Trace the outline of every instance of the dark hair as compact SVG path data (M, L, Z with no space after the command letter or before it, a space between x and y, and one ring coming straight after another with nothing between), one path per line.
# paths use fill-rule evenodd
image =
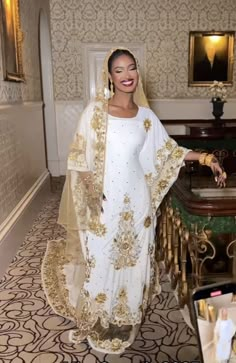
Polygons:
M108 60L108 69L109 73L111 73L112 65L115 60L119 57L123 55L129 56L134 62L136 66L137 66L135 57L133 55L129 50L125 49L116 49L111 55Z

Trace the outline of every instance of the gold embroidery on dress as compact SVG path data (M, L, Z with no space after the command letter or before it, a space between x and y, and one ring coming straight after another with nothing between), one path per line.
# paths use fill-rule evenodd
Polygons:
M99 221L98 217L91 217L91 218L88 224L88 228L91 232L100 237L104 236L106 233L106 226Z
M169 151L172 151L175 146L176 148L176 142L172 139L171 138L167 140L165 144L164 148Z
M145 119L143 123L144 123L144 127L146 131L146 132L150 130L148 129L150 129L152 124L150 119L146 118L148 119Z
M93 332L90 336L92 339L93 344L98 348L104 349L104 350L108 351L117 352L122 351L131 344L128 343L130 342L124 341L120 340L122 339L115 338L111 340L108 339L104 340L100 340L97 332Z
M176 143L173 139L168 139L164 145L157 151L156 156L158 161L162 163L166 160L172 150L175 148L177 144Z
M91 121L91 126L94 130L96 134L96 141L94 146L95 150L94 161L94 185L95 191L102 197L103 184L104 164L105 160L106 128L106 118L103 113L107 111L104 109L108 106L102 103L101 107L95 106L93 114L93 117Z
M115 301L113 305L111 315L104 306L107 300L107 295L104 293L98 293L94 299L91 298L90 294L85 290L83 288L81 293L84 297L84 301L82 309L82 313L78 321L78 330L82 329L85 330L84 325L88 328L90 325L90 332L98 320L99 320L100 325L104 328L108 329L110 324L116 325L120 327L123 325L131 325L133 326L140 323L142 318L142 312L141 307L138 312L132 313L128 305L128 301L127 292L125 288L121 288Z
M120 327L123 325L134 325L140 322L141 320L142 315L140 310L136 313L132 314L131 310L128 305L128 301L127 290L123 288L121 288L115 305L114 306L112 310L112 323L117 325Z
M151 255L154 253L154 246L152 243L151 245L149 244L148 250L148 254Z
M160 190L161 190L165 189L168 185L169 184L168 180L164 179L162 179L158 182L158 186Z
M151 225L151 217L149 216L147 216L144 221L144 227L147 228Z
M177 159L181 158L182 157L184 152L182 148L181 150L181 147L176 147L172 154L173 157Z
M134 213L131 209L130 203L130 199L126 193L124 200L124 208L120 214L120 218L118 227L118 231L113 241L111 251L111 259L115 269L118 270L122 268L135 266L138 258L141 247L139 246L137 238L135 234L134 223Z
M178 177L179 169L181 167L184 157L190 150L178 146L176 142L173 139L169 138L165 143L156 153L156 158L157 162L155 166L158 174L154 177L153 175L153 182L151 186L152 206L153 213L154 215L163 198L166 194L171 186Z
M107 312L103 308L101 303L101 305L95 301L92 300L88 291L84 289L82 289L80 294L83 299L83 303L81 313L77 320L77 329L72 331L71 339L73 343L77 344L81 342L93 332L93 328L95 325L99 317L103 323L103 326L107 328L109 327L108 320L108 316Z
M66 317L76 322L77 328L71 332L71 340L77 344L84 340L89 335L99 337L94 330L99 318L102 327L108 329L110 324L119 325L133 325L140 324L142 316L141 307L138 312L132 314L128 305L127 291L123 288L119 291L118 296L113 305L111 314L106 311L104 305L107 300L107 295L102 292L98 293L93 299L90 294L85 288L81 288L79 298L79 311L70 304L68 289L65 288L66 284L66 279L64 273L64 266L70 262L65 256L66 242L62 240L60 241L51 241L47 258L43 267L44 273L44 285L46 288L48 298L56 313ZM101 340L97 343L101 347L109 346L113 352L120 348L118 346L125 347L130 344L120 340L121 346L116 338L111 340ZM85 279L89 278L91 269L94 265L95 261L92 256L88 256L88 250L86 245L86 268Z
M148 186L151 186L153 184L154 180L153 174L151 172L147 174L145 174L145 178Z
M155 257L155 240L154 242L149 244L148 250L150 258L150 277L149 294L149 298L148 296L149 302L155 297L155 296L161 292L160 280L159 271L159 267Z
M131 313L130 309L127 303L128 301L127 294L126 290L122 288L119 293L117 301L117 304L113 307L112 311L113 321L115 321L118 326L121 326L128 323L130 319Z
M106 302L107 298L106 294L104 293L100 293L95 297L95 301L100 304L102 304Z

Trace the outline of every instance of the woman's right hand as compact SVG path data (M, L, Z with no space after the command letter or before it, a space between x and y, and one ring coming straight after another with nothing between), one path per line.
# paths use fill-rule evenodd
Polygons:
M217 186L221 187L225 187L226 185L227 174L226 173L223 168L224 167L221 167L217 159L215 158L213 158L211 164L210 162L210 167L215 177L215 180L217 184Z

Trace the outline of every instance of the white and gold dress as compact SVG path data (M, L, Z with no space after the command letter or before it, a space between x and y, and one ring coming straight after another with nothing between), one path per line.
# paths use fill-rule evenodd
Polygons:
M76 322L76 327L70 334L71 341L77 343L86 338L94 349L108 353L120 353L133 342L143 318L148 303L153 295L160 292L157 266L155 260L155 228L156 212L164 196L176 179L184 158L188 150L178 146L168 135L155 114L148 107L140 107L136 116L132 118L119 118L107 114L105 128L101 122L102 106L92 102L83 113L69 156L67 181L63 192L62 205L73 204L74 211L69 213L70 217L59 219L69 232L67 241L53 241L49 243L43 266L43 281L48 300L55 312ZM94 217L88 206L93 202L87 200L86 211L81 213L83 201L82 184L79 174L90 169L102 187L106 200L102 199L101 204L102 213ZM95 131L89 136L90 129ZM95 150L92 156L90 150ZM101 161L104 156L103 165ZM103 178L99 179L101 173Z

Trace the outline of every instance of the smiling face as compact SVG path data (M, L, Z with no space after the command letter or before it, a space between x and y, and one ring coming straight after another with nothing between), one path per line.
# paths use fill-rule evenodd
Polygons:
M122 54L117 57L113 60L112 60L109 73L109 77L112 81L114 85L115 93L118 92L133 93L135 90L137 86L139 77L138 78L137 66L135 60L130 56L126 54Z

